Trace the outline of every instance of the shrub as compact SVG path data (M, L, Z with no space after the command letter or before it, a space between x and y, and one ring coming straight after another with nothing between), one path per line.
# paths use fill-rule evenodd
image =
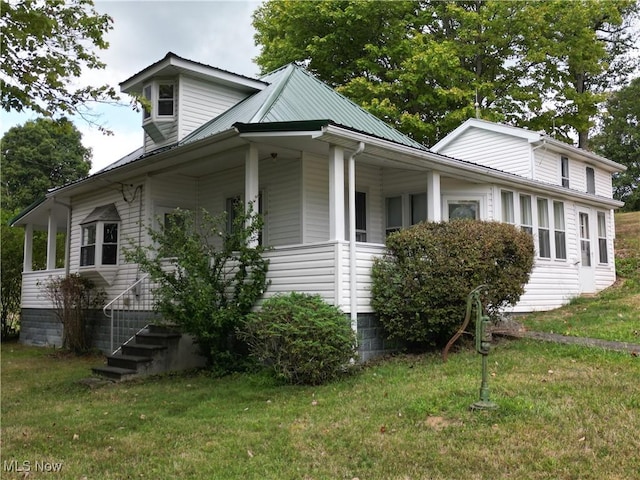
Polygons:
M240 336L246 341L253 356L270 366L276 376L288 383L317 385L330 381L346 371L351 359L355 356L355 335L346 316L336 307L329 305L318 295L294 293L276 296L265 301L260 312L253 313L246 318Z
M490 317L495 318L505 306L515 304L522 294L533 266L534 250L532 236L504 223L460 220L439 223L423 223L391 235L387 238L387 251L383 257L375 260L372 271L372 303L388 336L405 342L410 346L422 349L444 345L464 319L467 297L470 291L482 284L488 285L483 304Z
M250 311L267 287L268 260L263 257L264 247L260 245L251 246L251 239L256 240L263 225L261 216L253 212L252 203L245 212L244 205L238 203L233 218L233 228L227 229L227 213L214 217L205 210L201 211L198 219L192 211L176 210L165 225L158 230L148 229L153 245L146 247L135 246L125 252L127 260L139 263L141 269L148 273L157 286L154 291L155 308L165 320L181 326L184 331L194 335L203 355L207 357L211 367L221 374L241 368L246 356L246 350L235 338L235 331L240 322Z
M78 274L71 274L64 277L52 278L44 284L44 289L47 296L53 303L56 316L63 326L63 347L77 354L87 353L91 348L91 341L88 320L91 310L100 308L104 305L105 295L103 290L98 290L91 280Z

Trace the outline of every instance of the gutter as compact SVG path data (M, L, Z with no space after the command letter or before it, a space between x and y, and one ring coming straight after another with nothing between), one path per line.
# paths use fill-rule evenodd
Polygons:
M350 265L350 316L352 329L357 332L357 273L356 244L356 214L355 210L356 206L355 187L355 157L363 152L365 148L365 143L360 141L357 149L349 156L348 165L349 207L349 249L350 253L349 257Z

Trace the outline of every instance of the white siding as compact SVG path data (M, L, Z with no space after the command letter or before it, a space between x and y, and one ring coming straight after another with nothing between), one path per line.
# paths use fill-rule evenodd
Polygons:
M275 161L269 158L260 163L260 190L264 193L263 207L266 229L266 241L268 246L277 246L297 244L302 243L301 228L302 215L301 210L301 161L297 159L279 159Z
M544 145L534 150L534 179L543 182L555 185L561 185L561 163L560 154L553 152L547 150ZM576 176L577 168L573 161L569 159L570 188L574 188L573 184L576 180Z
M564 263L542 262L538 260L535 265L529 281L525 288L525 292L516 306L508 311L520 313L526 312L550 310L562 306L578 295L579 290L578 267Z
M225 86L214 84L190 76L180 76L179 81L180 102L179 107L179 139L181 139L208 121L216 117L245 98L247 94Z
M329 239L329 175L328 158L304 153L302 161L302 191L303 199L302 203L303 239L303 243L312 243L326 241Z
M438 152L449 156L484 165L493 168L513 173L530 178L531 174L530 146L525 139L512 137L482 129L470 128L459 136L456 140Z

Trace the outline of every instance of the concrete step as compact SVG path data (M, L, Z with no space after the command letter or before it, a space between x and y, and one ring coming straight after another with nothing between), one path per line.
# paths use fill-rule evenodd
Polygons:
M143 364L154 361L152 357L145 356L129 355L112 355L107 357L107 365L110 366L129 369L136 370L137 372L139 364Z
M141 332L136 335L136 344L156 345L160 345L167 346L172 342L180 339L182 335L177 332Z
M130 343L122 346L121 349L123 355L127 355L147 357L153 357L157 353L163 350L167 350L167 346L154 344L153 345L147 344Z
M137 370L130 369L111 366L104 366L100 367L93 367L92 369L93 373L101 376L120 381L137 375Z

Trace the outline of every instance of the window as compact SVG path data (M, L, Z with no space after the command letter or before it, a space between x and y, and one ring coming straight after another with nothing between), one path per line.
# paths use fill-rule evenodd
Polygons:
M452 220L472 219L476 220L479 219L479 201L448 201L447 205L448 209L449 219Z
M563 187L569 187L569 162L568 157L565 156L561 156L561 183Z
M82 232L81 255L80 265L82 266L95 265L96 234L96 224L86 225L87 226L82 227Z
M160 84L158 88L158 116L173 116L174 112L174 84Z
M175 87L173 82L168 83L166 82L162 83L154 82L143 87L143 96L148 102L148 107L143 109L143 120L156 119L163 117L173 117L175 108Z
M513 192L501 190L502 216L502 221L506 223L513 224L515 223L514 208L514 201Z
M401 195L396 197L389 197L385 199L386 209L386 234L388 235L393 232L398 231L403 228L402 209L402 199Z
M520 195L520 221L521 229L529 234L533 235L532 207L531 204L531 196L527 195Z
M543 258L550 258L551 256L549 221L548 200L543 198L537 198L538 222L538 236L539 256Z
M414 194L410 195L411 211L411 225L415 225L419 223L427 220L427 196L425 192L420 194Z
M236 195L238 196L228 197L225 201L225 212L227 213L226 226L227 233L230 234L234 231L238 216L238 211L239 207L244 208L241 195ZM263 193L260 191L258 198L258 206L257 213L261 215L263 214ZM257 240L259 245L263 245L263 232L261 229L258 233L258 238ZM253 212L256 213L255 208L255 202Z
M356 232L356 241L361 242L367 242L366 209L366 192L355 192L355 200Z
M566 248L566 236L565 225L564 206L563 202L553 201L554 215L554 229L555 251L555 255L557 259L567 259Z
M586 167L586 183L587 193L591 194L595 194L596 193L595 182L595 172L593 168L591 167Z
M143 119L145 120L151 117L151 106L153 101L152 96L152 86L150 85L146 85L143 90L143 97L147 100L148 104L148 106L143 106Z
M114 204L104 206L98 207L88 216L81 223L81 235L80 266L102 266L117 265L118 261L119 228L120 217Z
M579 215L579 224L580 240L581 258L582 266L587 267L591 266L591 246L589 226L589 214L580 212Z
M599 263L604 264L608 264L607 236L606 229L606 217L604 212L597 212L598 234L598 241L599 259Z

